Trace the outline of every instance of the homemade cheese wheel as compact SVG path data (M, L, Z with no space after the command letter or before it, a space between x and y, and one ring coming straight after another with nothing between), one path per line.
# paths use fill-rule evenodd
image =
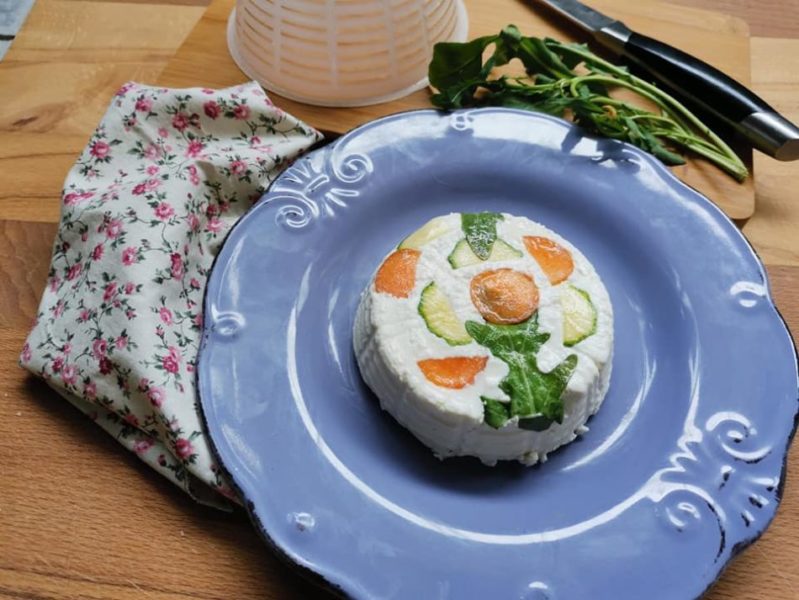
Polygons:
M546 227L522 217L489 212L481 213L455 213L434 218L404 240L384 258L362 296L355 319L354 348L361 375L386 410L439 457L473 456L490 466L501 460L517 460L528 466L545 460L548 453L586 432L585 421L599 409L609 386L613 347L613 314L608 293L592 265L573 245Z

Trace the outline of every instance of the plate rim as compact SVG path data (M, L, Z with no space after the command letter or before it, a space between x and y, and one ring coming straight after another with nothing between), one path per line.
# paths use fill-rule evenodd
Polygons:
M765 290L764 298L776 317L791 346L796 384L796 401L792 424L781 455L781 465L773 512L753 534L737 542L731 547L729 556L718 567L706 586L694 599L699 600L717 583L723 574L741 553L761 538L771 525L779 512L786 483L789 452L799 430L799 349L785 318L775 301L766 265L755 247L731 217L706 195L681 179L657 158L629 143L591 134L570 121L543 113L503 107L482 107L451 110L424 108L404 110L371 120L354 127L327 143L316 146L290 163L270 182L259 199L233 224L218 247L203 294L202 306L204 315L209 314L211 282L217 270L217 264L234 232L249 219L257 208L268 203L267 197L291 166L323 153L329 156L334 149L362 130L370 128L384 122L422 113L439 116L491 111L516 114L528 118L539 119L557 124L569 132L575 132L581 138L607 142L632 153L652 167L661 179L686 191L692 196L692 202L697 202L716 212L745 244L762 279ZM210 319L203 319L203 323L194 376L198 399L198 409L209 445L219 467L243 502L243 506L257 533L278 558L307 581L339 597L350 598L343 585L334 581L322 572L302 563L272 537L258 514L254 503L227 467L211 434L203 399L201 380L203 370L202 362L213 328Z

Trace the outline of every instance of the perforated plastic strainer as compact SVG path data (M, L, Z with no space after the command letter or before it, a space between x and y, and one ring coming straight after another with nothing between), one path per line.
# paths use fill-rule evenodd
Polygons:
M360 106L388 101L408 94L427 85L427 69L434 44L440 41L462 41L466 38L468 23L462 0L239 0L228 21L228 45L232 56L242 70L269 90L288 98L311 104L326 106Z

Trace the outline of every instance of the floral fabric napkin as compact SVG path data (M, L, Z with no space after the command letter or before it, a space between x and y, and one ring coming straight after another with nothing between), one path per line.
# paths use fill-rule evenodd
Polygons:
M217 505L234 496L215 463L201 420L195 386L195 364L201 332L203 292L212 263L228 230L262 194L267 184L294 158L322 138L318 132L274 106L255 82L225 90L153 88L130 82L121 88L66 181L62 197L61 217L46 286L35 323L21 354L21 364L37 375L139 457L200 501Z

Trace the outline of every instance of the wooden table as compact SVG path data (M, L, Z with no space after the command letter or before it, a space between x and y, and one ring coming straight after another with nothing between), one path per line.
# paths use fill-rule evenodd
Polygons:
M66 173L100 117L114 89L129 78L152 83L202 13L207 0L38 0L27 22L0 68L0 195L3 210L0 225L0 486L0 598L160 598L307 598L316 594L266 551L242 514L228 515L199 507L140 463L44 385L29 378L15 364L41 293L58 216L59 191ZM794 333L799 331L799 166L756 156L757 213L741 226L767 263L776 300ZM752 34L752 71L754 88L794 120L799 120L799 4L794 0L679 0L687 4L735 12L749 21ZM709 599L799 599L799 444L789 460L788 482L778 517L761 541L735 561L709 595Z

